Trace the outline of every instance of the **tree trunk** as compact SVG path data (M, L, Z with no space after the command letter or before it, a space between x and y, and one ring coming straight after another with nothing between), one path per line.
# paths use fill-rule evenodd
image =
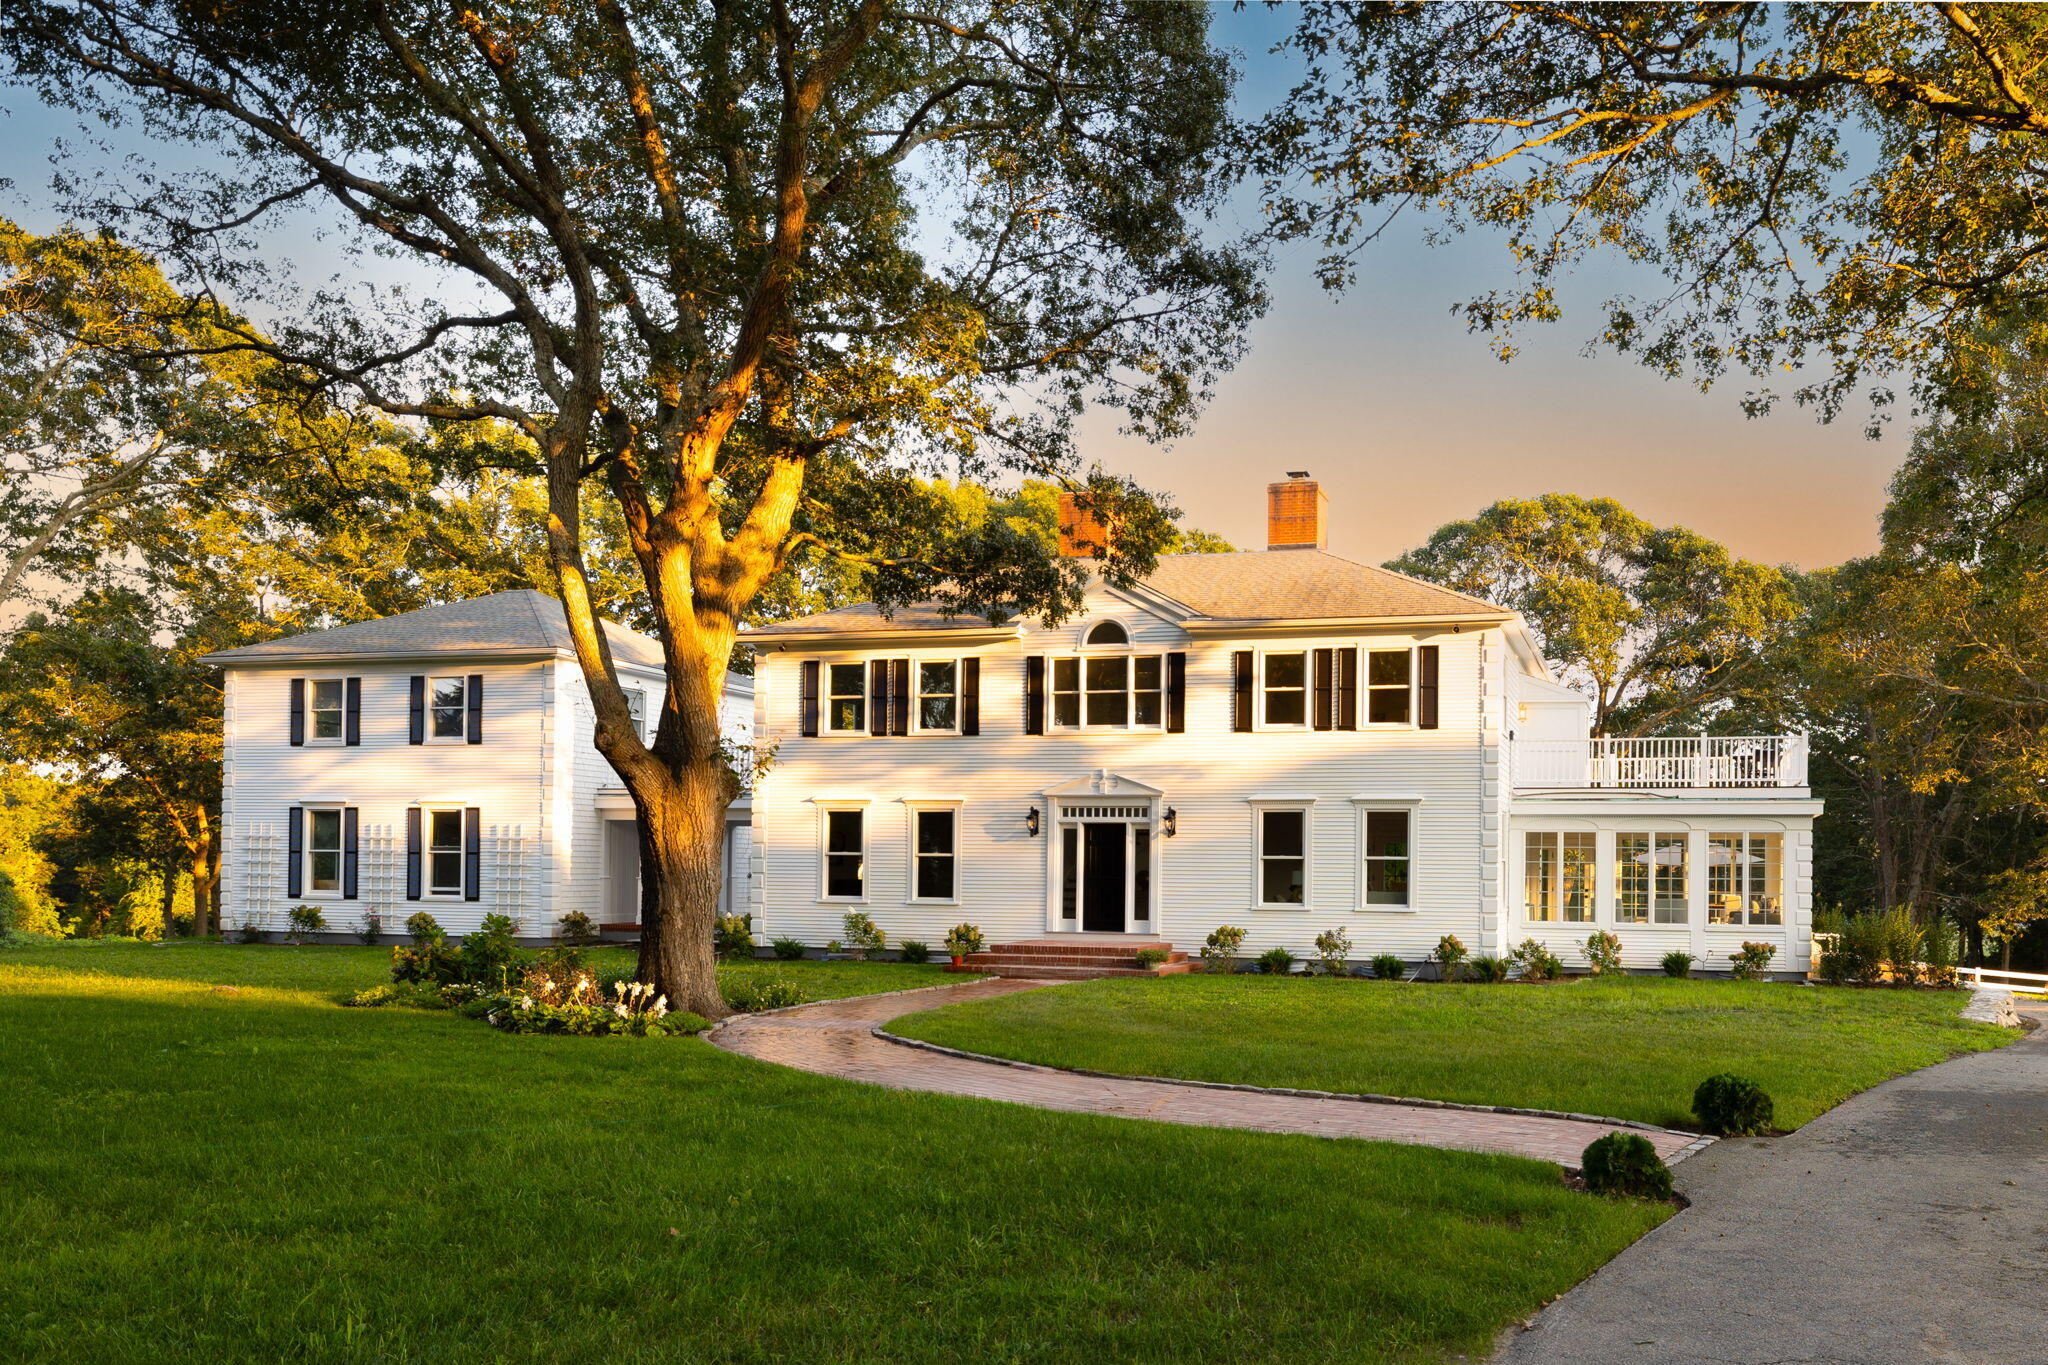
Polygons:
M167 862L161 870L160 914L162 927L161 938L167 940L175 936L176 932L174 909L175 896L181 871L175 862Z
M638 978L661 985L672 1008L684 1009L714 1020L729 1012L716 979L713 932L721 883L725 810L728 803L725 774L714 757L692 761L666 790L635 794L642 831L642 878L652 875L653 892L644 906Z
M208 932L210 911L217 894L218 871L217 866L218 846L210 842L192 853L189 869L193 890L193 937L204 938Z

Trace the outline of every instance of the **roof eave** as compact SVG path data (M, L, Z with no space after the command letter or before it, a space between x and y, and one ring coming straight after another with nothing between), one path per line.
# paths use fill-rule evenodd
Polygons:
M574 657L569 650L526 647L512 648L483 647L472 649L407 650L391 651L349 651L343 652L303 650L264 653L259 655L241 655L236 651L222 651L200 656L198 662L223 667L257 667L292 664L347 664L429 662L456 659L488 659L502 661L532 661ZM654 668L632 661L619 661L629 667Z
M893 627L886 629L853 629L833 631L808 631L742 630L738 637L740 642L759 649L791 644L873 643L922 641L942 643L991 643L1016 638L1020 631L1016 625L984 626L971 627Z
M1496 625L1505 624L1515 619L1511 612L1447 614L1288 618L1194 618L1183 623L1183 628L1193 637L1382 627L1395 630Z

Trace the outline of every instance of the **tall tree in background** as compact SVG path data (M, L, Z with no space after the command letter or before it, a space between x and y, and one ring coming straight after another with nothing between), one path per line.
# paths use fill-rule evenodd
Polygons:
M1071 3L736 0L707 6L513 3L482 11L407 0L190 5L179 0L26 0L7 8L0 42L17 75L47 97L208 149L226 168L142 186L139 205L100 195L80 211L159 232L150 243L232 296L288 303L256 237L278 211L327 206L367 245L437 267L449 306L316 291L279 309L275 345L249 331L244 342L388 413L441 424L499 420L531 440L546 473L550 564L597 715L597 744L634 796L655 894L644 924L641 972L684 1008L722 1014L710 948L723 820L734 777L719 744L717 701L742 615L793 554L850 555L871 564L883 599L938 595L964 609L1072 609L1081 577L1017 535L934 543L909 477L946 459L965 478L1000 467L1070 478L1072 418L1096 397L1120 406L1138 435L1180 432L1262 301L1247 253L1203 244L1195 217L1221 193L1229 75L1198 7L1105 0ZM618 504L667 660L668 698L651 747L638 738L594 612L583 530L583 485L596 477ZM1088 485L1099 511L1121 527L1108 570L1120 579L1147 568L1168 520L1132 489L1105 478Z
M2048 221L2035 190L2048 166L2048 92L2038 87L2048 8L2025 4L1455 3L1308 4L1289 46L1309 64L1303 80L1263 125L1255 145L1279 231L1323 243L1326 282L1346 282L1359 252L1394 214L1413 209L1453 230L1499 231L1524 277L1518 287L1471 299L1464 314L1510 355L1520 326L1558 317L1557 282L1583 258L1606 251L1664 274L1671 287L1660 299L1616 298L1605 304L1601 340L1668 374L1710 383L1732 369L1764 382L1745 401L1759 411L1783 395L1771 386L1798 373L1791 397L1831 417L1859 393L1883 408L1905 385L1932 402L1970 395L1995 351L1983 342L1986 323L2023 334L2039 352L2048 335Z
M1780 570L1738 558L1718 543L1683 528L1656 528L1614 501L1554 493L1534 500L1502 499L1469 520L1446 524L1424 544L1385 566L1508 606L1524 615L1548 659L1593 701L1593 734L1645 734L1709 725L1715 716L1767 685L1771 642L1788 628L1798 609L1790 585Z

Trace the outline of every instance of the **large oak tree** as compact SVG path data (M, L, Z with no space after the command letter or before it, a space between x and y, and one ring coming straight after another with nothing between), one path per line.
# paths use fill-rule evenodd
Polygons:
M9 7L0 40L17 76L46 96L206 150L219 166L124 186L77 185L77 211L120 223L191 279L268 308L272 341L245 334L336 397L427 423L502 422L531 441L546 472L550 561L597 716L597 744L635 798L653 893L644 924L641 972L684 1008L722 1014L710 950L723 812L735 775L718 742L717 703L737 631L752 601L798 555L856 556L886 601L935 592L963 609L1071 609L1081 576L1024 535L934 539L914 473L1016 470L1073 481L1071 425L1085 402L1108 400L1146 437L1180 431L1262 301L1250 253L1204 242L1199 217L1229 179L1222 144L1230 77L1198 7L1110 0L1028 4L1013 0L713 0L709 3L517 0L474 6L423 0L25 0ZM582 527L584 485L600 479L622 515L666 657L669 695L651 745L636 735L592 606ZM429 293L333 289L294 279L261 232L291 213L340 226L383 257L437 269ZM1143 568L1171 523L1133 488L1100 476L1084 485L1122 531L1107 568L1119 577Z

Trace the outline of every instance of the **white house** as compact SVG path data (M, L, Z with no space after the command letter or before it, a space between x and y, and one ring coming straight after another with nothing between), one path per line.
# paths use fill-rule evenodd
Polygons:
M224 924L283 929L292 906L317 905L334 933L353 930L374 910L391 936L413 912L425 908L451 933L464 933L492 911L509 915L527 939L550 938L563 915L579 910L617 936L634 934L639 920L639 848L632 801L593 744L594 714L557 601L535 591L512 591L215 653L205 660L224 668L222 915ZM619 678L650 732L665 693L659 644L614 622L605 625ZM745 797L729 811L726 894L746 904L748 807ZM724 698L728 738L744 745L751 731L750 683L734 676Z
M1124 935L1194 948L1221 923L1245 927L1247 954L1278 945L1305 957L1321 930L1346 927L1358 958L1389 952L1419 962L1448 933L1477 953L1503 953L1531 935L1580 965L1579 945L1597 928L1616 933L1630 968L1652 968L1674 948L1719 969L1743 939L1775 943L1779 972L1809 966L1812 800L1802 735L1592 740L1586 700L1556 681L1517 614L1468 596L1326 552L1326 498L1304 474L1269 486L1269 549L1258 553L1164 556L1148 580L1126 591L1095 582L1078 617L1053 627L1028 619L997 625L914 606L886 616L865 604L755 629L755 733L775 758L754 791L752 904L757 937L788 936L816 945L841 936L844 913L862 909L891 936L939 944L951 924L972 921L994 942ZM1084 552L1090 534L1068 511L1070 552Z

